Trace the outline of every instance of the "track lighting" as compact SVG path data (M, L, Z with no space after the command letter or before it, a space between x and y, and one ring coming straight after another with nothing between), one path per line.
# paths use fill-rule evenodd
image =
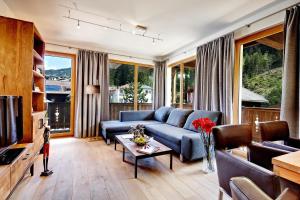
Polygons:
M77 28L78 29L80 29L80 21L78 19Z
M131 31L122 27L122 24L119 24L119 27L110 26L96 23L84 20L82 20L78 18L74 18L70 16L62 16L65 18L69 20L76 21L77 23L77 29L80 29L80 23L88 24L91 25L103 28L106 30L112 30L121 32L126 33L134 34L135 36L152 39L154 44L155 42L159 41L163 41L163 39L159 37L159 35L158 33L158 37L149 35L150 34L146 34L147 30L147 27L137 25L133 31Z

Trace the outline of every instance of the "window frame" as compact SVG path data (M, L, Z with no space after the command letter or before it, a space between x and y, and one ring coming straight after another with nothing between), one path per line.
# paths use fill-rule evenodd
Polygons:
M138 73L139 67L152 68L154 71L155 69L154 65L138 63L134 62L122 61L121 60L109 59L108 62L111 63L123 64L132 65L134 68L134 111L137 111L138 109ZM153 101L152 104L153 106ZM154 74L153 75L154 77ZM154 82L153 83L154 85Z
M242 59L243 51L243 45L260 39L266 37L279 33L284 31L284 27L283 24L280 24L255 33L239 39L235 40L235 52L234 65L233 94L233 123L237 124L241 123L241 113L242 115L241 107L241 103L240 99L242 80L242 67L243 63Z
M71 60L72 69L71 70L71 98L70 121L70 132L55 133L51 134L52 139L53 138L66 137L73 137L74 135L74 131L75 113L75 98L76 80L76 61L77 55L75 54L65 53L53 51L46 51L45 54L45 56L49 56L66 58L70 58Z
M179 66L180 70L180 95L179 108L184 108L184 105L192 105L193 107L193 102L192 104L188 103L183 103L183 97L184 87L183 85L184 81L184 77L183 79L185 64L190 62L196 60L196 56L192 56L188 58L187 58L171 64L167 67L171 69L172 72L172 68L175 67ZM173 83L172 77L171 76L171 86ZM172 100L173 98L172 96L171 101L171 105L173 104ZM186 66L186 67L190 67L191 68L190 66ZM195 67L196 69L196 66ZM172 95L172 92L171 93Z

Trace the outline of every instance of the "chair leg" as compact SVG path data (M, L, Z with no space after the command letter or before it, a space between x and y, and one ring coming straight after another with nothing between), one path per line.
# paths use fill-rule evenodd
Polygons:
M183 162L184 162L184 159L182 154L180 154L180 161Z
M110 145L110 139L107 139L106 141L107 145Z
M223 200L223 191L220 187L219 189L219 195L218 200Z

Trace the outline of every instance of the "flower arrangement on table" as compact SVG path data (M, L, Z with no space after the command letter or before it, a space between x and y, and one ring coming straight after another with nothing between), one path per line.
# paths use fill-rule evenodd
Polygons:
M146 145L149 141L149 137L144 133L144 126L140 124L137 125L132 127L131 128L128 132L129 134L133 134L132 142L136 143L138 146L142 146Z
M216 124L215 122L208 118L198 118L192 122L192 124L196 130L198 130L200 134L202 140L204 144L204 146L206 153L206 157L204 158L203 169L206 173L215 171L214 162L214 155L215 157L214 150L214 142L212 134L212 128L217 125Z

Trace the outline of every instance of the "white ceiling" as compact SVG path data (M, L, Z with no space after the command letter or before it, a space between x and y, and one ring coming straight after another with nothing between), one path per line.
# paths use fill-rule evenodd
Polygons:
M66 44L76 46L104 49L108 51L123 52L134 55L141 55L150 57L161 56L168 54L183 46L207 36L238 22L244 18L253 15L257 12L267 8L282 1L283 0L150 0L47 0L3 0L18 18L33 21L47 42ZM109 30L87 24L81 24L79 29L75 28L78 23L62 17L68 15L68 9L61 6L67 6L75 9L71 11L71 17L109 26L118 27L120 22L123 24L123 28L131 31L136 24L147 26L148 30L147 34L155 36L159 35L164 40L153 45L151 39L139 37L132 34ZM116 20L109 20L106 18L111 18Z

